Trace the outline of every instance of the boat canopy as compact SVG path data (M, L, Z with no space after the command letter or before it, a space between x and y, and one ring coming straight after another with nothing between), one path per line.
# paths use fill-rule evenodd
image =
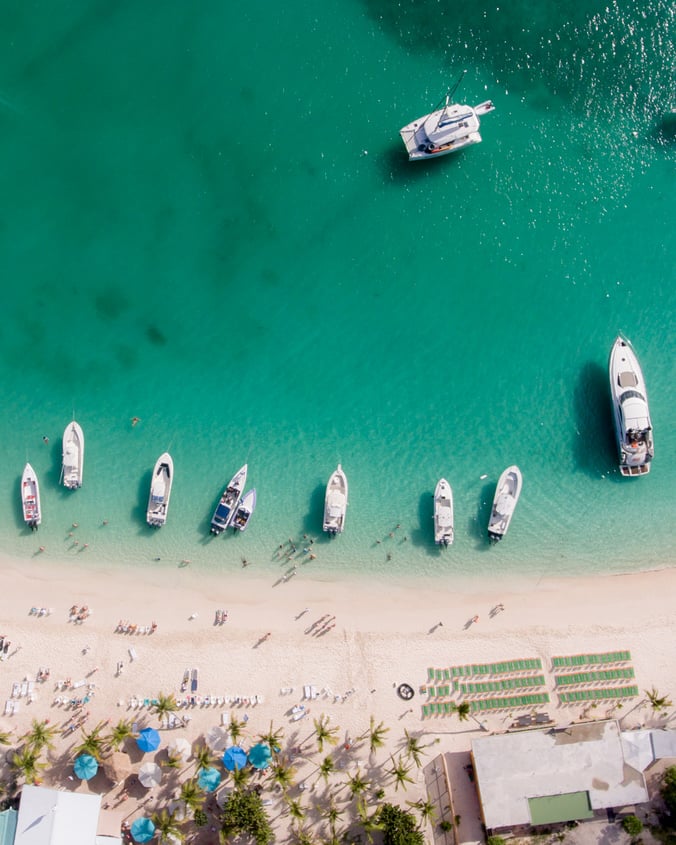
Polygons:
M622 412L624 420L625 430L641 431L650 429L650 423L647 411L647 405L643 396L636 391L626 391L621 397L621 402Z
M441 145L457 137L463 137L470 133L478 130L479 122L473 109L467 105L453 104L430 114L425 121L424 130L430 142L436 145Z
M450 509L444 509L439 512L438 519L438 523L440 527L447 527L451 526L452 522L451 513Z

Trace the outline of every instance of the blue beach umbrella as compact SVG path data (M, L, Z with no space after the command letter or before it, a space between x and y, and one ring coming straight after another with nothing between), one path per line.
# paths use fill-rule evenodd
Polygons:
M154 729L150 728L146 728L141 731L137 741L137 746L144 752L148 752L156 750L160 744L160 734Z
M257 769L266 769L270 764L272 753L268 744L264 743L259 743L251 748L248 753L248 758L251 765Z
M151 819L146 817L141 817L133 821L130 830L132 836L135 842L140 843L145 843L150 841L155 835L155 826Z
M99 765L97 761L92 755L86 754L82 754L76 758L74 765L74 771L77 777L83 780L88 780L96 775Z
M244 749L238 746L231 746L225 750L222 760L223 764L228 771L238 770L244 767L247 762L247 754Z
M207 792L212 792L217 789L221 781L221 773L215 768L211 767L209 768L200 768L198 775L198 783L199 787Z

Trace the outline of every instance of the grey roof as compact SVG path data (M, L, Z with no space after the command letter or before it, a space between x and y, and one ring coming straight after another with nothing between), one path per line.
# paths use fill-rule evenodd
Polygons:
M528 799L587 791L592 810L647 802L648 794L642 770L625 757L625 750L617 721L611 720L571 725L564 729L531 730L475 739L472 744L475 769L486 825L490 830L531 824ZM640 752L629 756L638 764L642 756Z

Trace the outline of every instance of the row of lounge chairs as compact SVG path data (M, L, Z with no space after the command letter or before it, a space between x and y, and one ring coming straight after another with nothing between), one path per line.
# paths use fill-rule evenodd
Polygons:
M428 667L428 683L448 681L461 677L470 677L486 675L507 674L514 674L520 672L542 670L542 662L540 658L531 658L518 660L494 663L461 665L443 669Z
M545 680L543 675L536 675L505 679L497 681L490 681L470 683L460 683L456 681L453 685L454 691L460 692L461 694L468 695L480 694L492 692L501 692L526 688L544 686Z
M555 676L555 682L557 686L571 686L597 682L604 682L618 680L627 680L635 677L635 673L633 668L625 668L623 669L594 671Z
M527 707L547 703L551 700L548 693L534 693L534 694L487 699L474 700L470 702L472 712L501 709L513 709L521 707Z
M583 654L567 656L558 656L552 658L552 662L553 668L572 667L621 662L626 662L631 660L631 652L626 651L616 651L598 654Z
M601 688L558 693L562 703L567 704L589 701L628 698L638 696L638 686Z

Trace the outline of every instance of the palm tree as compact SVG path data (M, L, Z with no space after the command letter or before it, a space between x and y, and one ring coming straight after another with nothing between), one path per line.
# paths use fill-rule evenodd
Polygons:
M245 724L244 722L238 720L235 715L232 715L229 723L228 728L233 744L237 745L238 739L243 735Z
M179 756L175 756L168 752L166 761L160 761L160 765L166 768L174 771L182 769L182 763L183 761L180 755Z
M173 694L165 695L159 692L156 701L151 706L151 712L157 715L159 720L161 721L170 713L178 710L178 704Z
M413 736L405 728L405 753L415 764L417 768L420 768L422 764L421 755L425 753L424 748L417 737Z
M313 845L316 841L311 831L307 828L303 826L298 826L294 832L293 830L293 842L296 845Z
M366 836L367 842L372 843L374 838L372 833L382 829L377 816L377 812L372 815L369 814L369 809L367 804L363 797L360 797L357 803L357 815Z
M399 785L406 789L406 783L413 783L414 779L410 777L410 767L406 765L401 756L398 758L397 763L391 755L392 768L387 771L391 774L395 782L395 791L398 791Z
M169 813L166 809L162 809L159 813L154 813L151 817L158 835L158 843L164 843L171 842L172 839L176 839L180 842L184 842L185 836L181 829L181 825L176 819L175 813Z
M201 808L205 800L205 796L203 792L200 788L196 779L193 778L186 781L182 784L178 798L185 804L186 808L192 811Z
M319 719L314 719L314 726L318 749L321 754L325 742L331 745L336 745L338 741L338 737L339 727L329 727L329 717L322 714Z
M336 840L336 826L338 821L345 811L339 809L335 803L332 796L328 805L323 811L323 815L328 819L330 833L332 840Z
M282 742L284 736L284 732L282 728L273 731L273 723L271 720L270 726L267 732L259 735L258 739L262 742L267 743L274 755L277 754Z
M672 706L672 703L667 696L660 696L654 685L650 691L645 690L646 697L652 708L655 713Z
M271 765L271 780L281 788L284 793L294 784L295 769L291 766L286 766L279 763Z
M299 799L291 799L287 798L288 815L297 823L301 822L305 819L306 813Z
M205 769L210 767L213 760L213 756L211 750L205 745L198 745L193 752L196 772L200 769Z
M115 726L107 738L107 742L112 749L116 751L121 747L125 740L134 736L131 720L121 719Z
M47 764L39 761L39 753L31 745L27 745L19 752L12 755L11 766L23 777L26 783L34 783L36 780L41 770L45 769Z
M469 701L463 701L455 708L457 714L460 721L465 721L469 718L471 707Z
M328 778L336 769L335 760L328 754L322 761L317 770L320 776L324 778L325 782L328 783Z
M251 767L244 767L242 768L236 769L231 772L232 781L236 789L242 789L250 778L251 774Z
M0 731L0 745L11 745L11 732Z
M382 721L376 725L375 718L371 715L369 729L358 739L363 739L368 736L369 738L369 745L371 754L375 753L377 749L383 746L385 741L385 735L390 731L389 727L386 727Z
M360 796L370 787L370 782L364 778L362 776L359 770L357 770L354 775L350 776L347 782L348 788L352 797Z
M102 722L97 725L89 732L82 731L82 741L74 750L75 755L84 754L88 754L94 757L97 761L101 761L103 755L103 751L105 740L101 733L105 723Z
M54 744L53 740L57 733L57 729L48 725L48 721L40 721L33 719L31 725L31 730L20 738L25 741L26 745L31 748L38 754L42 751L45 747L50 750L54 748Z
M407 802L408 806L416 809L419 811L422 825L429 823L433 825L436 819L437 813L435 805L428 799L426 800L420 799L416 802Z

